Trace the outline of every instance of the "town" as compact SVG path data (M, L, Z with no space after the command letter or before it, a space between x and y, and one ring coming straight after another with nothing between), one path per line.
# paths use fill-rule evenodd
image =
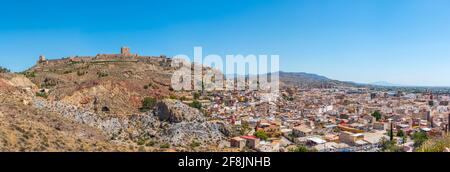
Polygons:
M259 103L261 96L258 92L228 92L212 95L211 99L202 101L209 115L214 118L228 121L236 130L235 136L229 140L229 147L242 151L278 152L297 151L340 152L370 152L389 151L410 152L424 143L427 139L443 137L449 133L448 121L450 120L449 105L450 96L446 94L435 95L429 92L419 93L411 93L396 91L378 91L368 88L347 87L319 89L302 89L293 87L283 89L277 101ZM275 111L269 110L275 105Z
M273 92L258 90L236 90L208 91L204 90L196 91L173 91L175 96L185 104L201 110L208 120L224 122L231 127L229 134L231 136L226 144L219 146L230 151L287 152L379 152L383 151L410 152L414 151L424 144L428 139L447 137L449 130L450 112L449 107L450 93L443 91L422 90L404 88L395 90L374 88L369 86L336 86L314 87L307 88L293 84L283 84L284 86ZM53 65L79 63L114 63L119 62L154 63L163 67L169 67L172 59L164 56L140 56L130 53L129 47L122 47L119 54L100 54L94 57L72 57L59 60L47 60L41 56L36 67L37 71L43 70ZM252 82L247 79L237 80L243 85ZM235 81L226 86L234 88Z
M15 87L26 92L17 92L20 98L18 103L59 115L64 118L89 127L100 128L100 134L110 138L109 142L145 151L214 151L237 152L412 152L449 151L448 144L436 148L430 145L448 139L450 115L450 93L443 88L434 89L400 88L395 89L387 87L382 89L368 85L359 85L325 79L317 75L296 73L290 75L279 71L279 86L272 88L257 81L257 86L270 89L237 89L235 85L255 84L255 80L234 78L234 82L226 82L225 87L234 89L210 90L174 90L171 84L172 76L177 67L172 66L172 59L165 56L141 56L131 53L129 47L122 47L119 54L101 54L83 57L78 56L50 60L41 55L36 65L24 72L13 74L6 70L2 76L7 80L2 81L5 87ZM204 72L212 68L202 67ZM220 71L215 75L223 75Z

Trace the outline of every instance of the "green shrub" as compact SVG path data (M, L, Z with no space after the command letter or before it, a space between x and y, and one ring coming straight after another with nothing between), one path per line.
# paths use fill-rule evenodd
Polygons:
M166 143L161 145L160 144L160 148L166 149L171 147L170 146L170 145Z
M248 122L242 122L239 132L241 135L245 135L249 133L252 129L249 124Z
M200 93L196 92L193 93L193 98L196 100L200 98Z
M150 141L145 145L148 146L153 146L157 143L154 141Z
M157 100L155 98L147 97L142 101L142 107L140 109L141 112L146 112L151 110L156 106L157 102Z
M46 98L48 98L48 95L44 92L36 92L36 96Z
M97 72L97 76L100 78L109 76L110 75L106 72Z
M417 132L413 134L412 138L414 142L414 147L418 148L418 147L422 146L422 144L428 140L428 137L426 133L424 132Z
M387 139L383 137L380 142L381 151L384 152L404 152L403 147L399 146L396 145L396 141L395 140L393 141L387 140Z
M195 108L200 110L202 107L202 105L199 101L195 100L193 102L189 104L190 107Z
M429 140L424 143L423 143L421 147L417 149L417 152L443 152L446 150L444 149L450 148L450 136L446 136L446 137L440 139L430 140Z
M155 88L155 87L152 83L148 83L150 84L144 85L144 89Z
M303 145L298 145L297 147L290 149L289 148L289 152L317 152L317 150L313 149L309 149L309 148Z
M405 136L405 134L403 130L398 130L397 135L397 137L401 137Z
M139 139L137 142L138 145L144 145L146 141L143 139Z
M200 146L201 144L199 142L193 141L190 145L191 148L195 148Z
M290 96L284 96L283 98L287 101L294 101L294 97Z
M33 78L36 77L36 73L34 72L25 72L24 75L29 78Z
M261 139L262 140L268 140L269 137L268 137L267 133L261 130L257 131L254 133L254 137L255 135L256 137Z

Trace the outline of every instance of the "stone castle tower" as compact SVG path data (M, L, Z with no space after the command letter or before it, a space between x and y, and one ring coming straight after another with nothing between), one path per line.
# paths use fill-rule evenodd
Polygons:
M39 57L39 61L37 62L42 63L43 63L47 61L44 55L40 55Z
M121 55L123 55L127 56L131 55L130 48L126 47L122 47L121 50Z

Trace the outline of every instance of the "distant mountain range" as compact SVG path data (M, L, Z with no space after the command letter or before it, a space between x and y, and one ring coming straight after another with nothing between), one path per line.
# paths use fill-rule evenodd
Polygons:
M430 90L436 92L450 92L450 87L443 87L421 86L413 86L403 85L391 83L384 81L375 82L371 83L360 83L349 81L340 81L331 79L324 76L319 75L315 74L300 72L297 73L293 72L280 72L280 78L281 86L298 86L302 88L328 88L337 86L358 87L367 87L375 89L380 89L401 90L416 91L421 92Z
M404 85L395 84L384 81L379 81L377 82L373 82L368 84L368 85L379 86L395 87L399 87Z
M331 79L320 75L302 72L286 72L280 71L273 74L278 74L280 79L280 85L283 86L296 86L302 88L326 88L338 86L359 86L358 84L350 82L345 82ZM226 77L228 78L245 77L245 75L239 75L227 74ZM255 77L255 75L250 75L250 77Z
M404 85L391 83L385 81L381 81L369 83L362 83L351 81L342 81L331 79L325 76L310 73L302 72L285 72L281 71L274 74L279 74L280 80L280 86L296 86L302 88L329 88L338 86L355 87L365 87L379 89L415 89L419 88L424 89L430 89L443 88L450 91L450 87L444 87L422 86ZM245 75L225 74L226 78L249 77ZM250 75L250 77L254 77L257 75Z
M280 80L282 86L285 85L293 85L305 88L324 88L338 86L357 86L349 82L346 82L330 79L324 76L319 75L315 74L300 72L279 72Z

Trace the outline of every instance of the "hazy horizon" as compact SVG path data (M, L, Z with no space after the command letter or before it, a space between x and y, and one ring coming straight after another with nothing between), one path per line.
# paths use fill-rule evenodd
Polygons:
M312 1L308 0L269 0L265 1L255 0L222 0L214 1L196 0L192 1L170 0L142 1L138 0L122 1L110 0L65 2L53 0L22 3L15 1L4 2L0 9L1 22L0 27L0 66L6 67L14 71L22 71L33 66L41 54L50 59L79 55L89 55L94 56L99 53L118 53L121 46L129 46L133 52L142 55L164 55L192 54L194 46L202 46L205 54L275 54L280 55L280 70L287 72L303 72L321 75L331 79L361 83L370 83L382 81L401 85L446 87L450 86L450 77L446 77L450 72L450 1L440 0L431 1L425 0L371 0L361 1L343 0L339 1L329 0Z

